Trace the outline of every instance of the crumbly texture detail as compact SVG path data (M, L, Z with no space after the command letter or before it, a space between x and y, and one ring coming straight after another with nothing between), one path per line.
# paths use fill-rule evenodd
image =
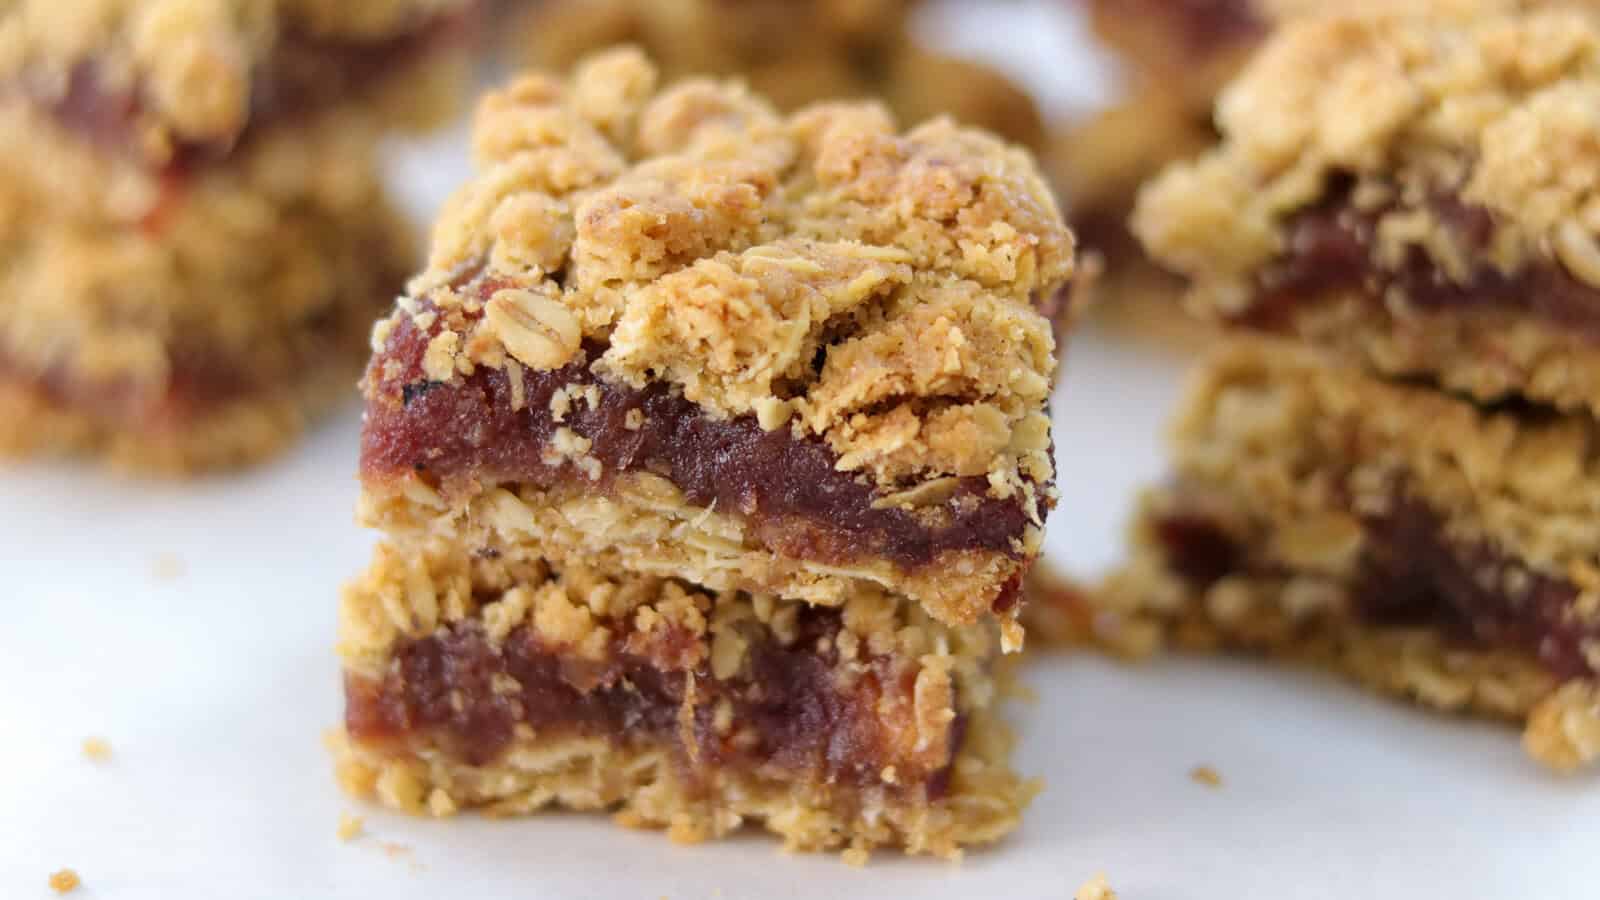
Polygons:
M1331 669L1377 691L1446 712L1467 714L1522 723L1524 748L1534 760L1557 771L1577 771L1600 759L1600 712L1593 678L1559 684L1538 661L1526 653L1472 648L1453 642L1427 627L1366 625L1336 614L1341 599L1356 589L1325 576L1303 573L1284 575L1234 573L1204 588L1179 575L1151 536L1155 524L1147 512L1136 525L1132 562L1087 596L1090 626L1073 637L1125 652L1124 636L1133 630L1153 638L1140 646L1144 655L1168 648L1196 653L1229 649L1263 653L1282 660ZM1146 501L1146 510L1160 509L1164 502L1158 493Z
M874 105L814 107L787 119L738 87L694 80L657 92L655 71L637 54L621 51L590 60L570 82L527 76L482 103L475 140L482 174L453 199L435 231L431 264L410 290L428 303L396 314L434 317L440 379L481 366L555 369L572 359L586 340L606 344L595 370L630 385L667 379L713 416L761 415L763 421L826 438L852 469L866 469L880 481L979 472L1012 489L1050 476L1044 407L1055 357L1050 325L1031 305L1058 290L1072 271L1072 243L1051 196L1024 153L939 120L898 137L888 116ZM464 267L508 284L484 305L452 289Z
M76 891L82 884L81 878L76 871L70 868L65 868L52 873L48 879L48 887L57 894L66 894Z
M1600 505L1600 461L1596 460L1597 426L1589 417L1512 409L1492 411L1425 388L1391 384L1312 354L1270 343L1238 343L1218 352L1198 371L1173 429L1177 473L1211 483L1255 488L1242 493L1259 513L1276 522L1298 522L1272 538L1288 561L1336 573L1354 560L1357 515L1387 510L1402 494L1422 502L1443 521L1442 531L1457 542L1489 544L1534 572L1570 581L1580 592L1570 605L1571 622L1591 625L1600 621L1600 583L1594 563L1600 540L1591 511Z
M1524 721L1529 753L1558 769L1574 769L1596 757L1595 668L1595 536L1584 529L1591 420L1516 409L1492 412L1426 389L1388 384L1307 353L1267 344L1240 344L1216 356L1201 372L1175 428L1177 455L1174 483L1147 496L1133 534L1132 562L1093 595L1057 592L1062 618L1079 626L1067 636L1114 641L1139 633L1141 653L1170 642L1187 647L1239 647L1327 664L1385 692L1411 697L1429 706ZM1435 624L1442 617L1458 623L1475 641Z
M395 726L427 715L413 712L375 727L371 712L353 706L350 732L335 742L341 782L351 792L409 812L442 815L473 807L508 816L546 808L616 809L623 824L666 828L681 841L722 837L746 821L761 822L799 849L842 849L858 855L879 844L950 856L965 844L989 842L1009 832L1037 787L1018 778L1004 765L1011 738L991 712L999 697L986 665L995 645L984 628L952 632L884 594L860 594L837 613L839 626L813 648L804 605L770 598L710 594L669 579L547 567L461 553L444 541L405 550L381 544L372 567L343 597L340 646L349 684L377 685L406 667L401 658L415 642L468 631L498 655L536 644L559 661L565 684L602 696L607 669L624 659L650 660L649 684L687 678L678 709L651 709L623 697L641 723L620 732L594 725L593 710L569 724L554 718L496 733L491 753L480 752L484 721L485 697L462 694L451 727L390 733ZM860 697L814 727L845 729L829 740L828 762L769 742L775 735L801 736L789 726L740 714L774 702L795 704L792 716L831 702L819 692ZM772 640L816 659L743 697L732 691ZM498 674L490 680L510 714L537 715L514 681ZM791 678L813 679L802 698L767 697ZM524 695L549 717L559 690ZM885 664L906 674L882 682ZM838 768L851 758L872 769ZM529 679L527 662L510 671ZM762 762L740 754L776 754Z

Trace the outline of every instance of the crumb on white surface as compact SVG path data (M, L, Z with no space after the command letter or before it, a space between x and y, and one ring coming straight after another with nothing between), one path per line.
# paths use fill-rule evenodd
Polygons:
M64 868L51 874L48 880L49 887L58 894L65 894L76 890L81 884L81 880L78 874L72 868Z
M85 738L82 742L81 747L83 755L88 759L97 763L103 763L109 761L112 756L112 748L110 742L102 737L93 736Z
M364 818L348 813L340 813L336 835L342 841L351 841L361 836L364 832Z
M1118 895L1109 885L1104 874L1099 874L1078 888L1074 896L1074 900L1118 900Z
M155 557L152 563L152 573L156 579L164 581L173 580L182 576L186 569L183 559L174 554L164 553Z
M1197 783L1212 788L1220 788L1223 783L1222 775L1213 767L1209 765L1198 765L1190 771L1190 778Z

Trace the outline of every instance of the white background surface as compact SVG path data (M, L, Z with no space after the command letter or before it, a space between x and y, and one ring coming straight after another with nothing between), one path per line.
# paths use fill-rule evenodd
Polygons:
M1509 729L1417 713L1319 676L1239 661L1172 659L1128 669L1089 655L1037 659L1025 673L1039 700L1016 711L1023 738L1017 766L1049 784L1016 837L957 865L880 853L864 872L829 857L784 857L759 833L722 844L677 848L657 833L612 829L603 817L558 814L518 822L412 820L357 806L337 793L319 736L340 718L339 680L332 650L336 586L363 566L373 538L352 526L358 417L352 407L286 459L253 473L187 485L127 483L77 466L37 465L0 471L0 898L49 897L46 875L63 865L78 869L92 898L531 898L954 897L1069 898L1077 884L1102 870L1128 900L1179 898L1597 898L1600 888L1600 792L1592 778L1556 779L1524 760ZM1171 402L1179 361L1090 332L1075 337L1058 406L1056 441L1064 500L1051 522L1051 556L1086 573L1114 562L1131 492L1162 472L1158 428ZM970 27L958 13L933 23L950 42L1037 75L1054 59L1067 59L1066 73L1044 81L1057 105L1093 101L1102 84L1044 35L1061 21L1033 3L1002 27ZM398 164L423 211L460 175L459 134L407 152ZM343 811L365 815L367 836L346 845L334 836ZM93 764L78 749L88 735L110 739L113 759ZM1186 773L1203 762L1222 772L1221 789L1198 786Z

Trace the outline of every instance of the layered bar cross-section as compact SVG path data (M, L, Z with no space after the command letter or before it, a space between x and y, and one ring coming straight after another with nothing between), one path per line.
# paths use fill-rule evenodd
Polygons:
M1036 788L1010 770L998 655L1021 645L1018 602L1056 494L1047 404L1056 360L1051 310L1073 267L1073 241L1029 155L995 138L939 119L902 134L879 104L824 104L785 115L740 85L695 78L664 87L640 52L620 49L580 62L571 78L525 75L482 101L474 140L480 173L457 193L436 226L429 266L374 332L361 460L363 521L385 533L373 565L343 598L346 725L338 743L341 777L350 790L409 811L527 813L549 806L616 812L620 821L699 841L759 823L799 849L842 849L856 859L877 845L948 856L1011 832Z
M1587 413L1563 414L1517 404L1487 409L1423 387L1390 383L1299 349L1246 343L1221 351L1203 367L1175 426L1175 471L1168 483L1147 495L1135 529L1135 556L1091 608L1091 627L1114 641L1158 628L1179 644L1254 649L1325 662L1379 689L1443 709L1467 711L1526 723L1525 746L1538 759L1557 768L1574 768L1600 756L1600 573L1599 474L1594 451L1600 427Z
M1054 484L1047 402L1056 360L1051 323L1036 307L1050 304L1071 270L1072 241L1026 152L939 120L902 135L876 105L816 106L786 118L739 88L692 80L657 93L652 69L626 52L591 61L569 85L534 76L492 96L482 107L476 140L483 173L455 198L435 234L432 265L375 335L362 463L365 521L392 534L448 533L500 554L528 553L686 579L698 585L838 603L864 585L884 588L923 604L942 622L971 625L992 613L1011 624L1024 571L1038 552Z
M879 844L947 857L1012 832L1037 788L1009 768L1010 733L997 716L1002 684L992 666L998 647L991 628L952 629L882 591L862 591L837 608L734 593L710 593L676 579L642 575L604 575L580 565L557 572L546 565L471 555L446 543L417 548L380 547L372 569L344 595L341 650L346 670L346 730L336 743L339 778L347 790L409 812L440 815L475 807L497 815L527 814L548 807L614 811L620 824L667 829L673 840L692 842L725 836L747 823L761 824L797 849L863 853Z
M1223 144L1193 163L1176 166L1144 191L1134 228L1155 259L1191 279L1190 307L1213 319L1297 336L1329 348L1391 377L1416 377L1488 402L1515 396L1569 410L1600 411L1600 355L1596 351L1600 264L1595 195L1585 174L1594 171L1600 128L1590 112L1600 81L1600 29L1592 3L1423 3L1459 14L1417 13L1405 4L1379 12L1307 18L1282 27L1218 105Z

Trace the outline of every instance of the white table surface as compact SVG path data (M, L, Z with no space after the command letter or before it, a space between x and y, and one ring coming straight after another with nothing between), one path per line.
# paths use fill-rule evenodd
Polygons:
M129 482L69 464L38 464L0 470L0 898L49 897L47 874L70 865L84 877L83 898L530 898L957 897L1070 898L1077 884L1102 871L1128 900L1198 898L1558 898L1600 898L1600 787L1593 778L1557 779L1524 760L1510 729L1431 715L1371 697L1330 678L1243 661L1172 658L1129 669L1088 654L1037 659L1025 673L1039 700L1015 710L1023 738L1016 764L1049 785L1013 839L956 864L878 854L864 872L831 857L785 857L760 833L719 844L678 848L657 833L613 829L604 817L558 814L524 821L412 820L355 804L338 793L319 737L340 718L339 676L332 650L337 585L361 569L374 538L352 525L358 418L353 406L281 461L250 473L185 485ZM1057 406L1056 448L1064 498L1050 525L1050 556L1083 573L1112 564L1133 490L1162 472L1159 435L1182 361L1090 331L1074 337ZM1012 30L967 27L959 11L934 19L933 32L968 51L993 55L1040 80L1057 108L1091 102L1104 92L1098 71L1039 35L1063 22L1045 2L1012 12ZM403 152L395 165L422 213L461 175L460 133ZM366 836L345 844L334 833L341 812L365 816ZM1195 784L1187 774L1199 763L1216 767L1225 781L1218 790ZM79 747L91 735L110 740L112 759L92 763ZM1041 63L1064 58L1067 75L1046 78Z

